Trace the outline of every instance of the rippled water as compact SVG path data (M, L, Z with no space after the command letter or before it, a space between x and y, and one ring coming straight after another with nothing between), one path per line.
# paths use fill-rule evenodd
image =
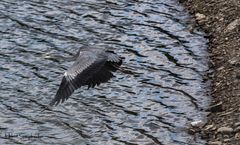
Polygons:
M201 119L205 114L201 110L207 106L209 100L206 92L208 85L204 80L203 76L208 68L207 63L207 41L204 33L196 29L190 30L191 25L189 22L191 18L184 8L175 0L80 0L63 1L59 0L0 0L0 7L0 94L0 144L90 144L94 145L117 144L163 144L167 145L188 144L202 144L205 142L187 134L186 128L190 121ZM49 110L41 111L43 106L48 104L55 94L57 90L64 72L71 63L43 57L47 53L56 53L67 56L76 53L79 47L86 44L107 46L125 58L123 66L129 73L117 72L111 81L96 88L88 90L84 87L75 92L67 102Z

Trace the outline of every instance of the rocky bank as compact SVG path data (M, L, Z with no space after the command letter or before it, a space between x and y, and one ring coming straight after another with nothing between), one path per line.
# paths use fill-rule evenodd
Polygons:
M209 112L207 124L202 127L199 131L202 137L206 139L209 145L240 145L240 0L181 0L182 3L187 6L191 13L195 16L197 24L209 35L209 46L210 64L211 70L208 75L208 76L212 83L211 95L213 98L212 104L207 111Z

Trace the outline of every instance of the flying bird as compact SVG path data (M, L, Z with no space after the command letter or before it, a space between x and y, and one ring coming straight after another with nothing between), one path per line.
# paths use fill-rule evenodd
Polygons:
M114 72L119 69L122 63L122 58L118 55L113 52L114 51L109 51L104 49L91 47L81 47L75 56L70 59L71 60L75 60L75 61L71 67L65 72L63 77L59 88L55 96L49 104L50 106L57 105L61 102L62 103L68 99L74 91L82 86L88 86L88 88L93 88L101 83L104 83L110 80L114 76L112 72Z

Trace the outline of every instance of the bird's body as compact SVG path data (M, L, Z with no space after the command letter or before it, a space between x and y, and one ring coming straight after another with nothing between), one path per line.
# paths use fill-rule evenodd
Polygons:
M104 83L111 79L114 75L111 73L117 70L122 63L122 60L118 55L111 51L107 51L103 49L99 48L86 47L82 47L74 57L75 61L73 65L65 72L61 83L59 88L54 98L51 102L50 105L57 105L61 102L62 103L69 98L69 97L74 91L82 86L83 86L87 85L89 89L90 88L100 84L100 83Z

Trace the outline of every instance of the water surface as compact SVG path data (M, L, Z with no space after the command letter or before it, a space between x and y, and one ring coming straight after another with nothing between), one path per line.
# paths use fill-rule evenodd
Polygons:
M186 127L191 121L203 118L204 114L201 110L207 106L209 100L206 92L208 85L203 78L207 68L207 40L204 38L205 34L196 28L189 30L192 26L189 22L191 18L185 9L175 0L90 0L86 1L76 0L63 1L57 0L0 0L0 7L0 98L0 144L89 144L93 145L114 144L120 145L125 144L131 145L138 144L160 144L169 145L204 144L204 141L187 134ZM117 72L112 80L93 89L88 90L84 87L75 92L67 102L49 110L41 111L43 106L48 104L55 94L58 88L64 72L72 63L44 57L48 52L68 56L76 53L79 47L86 44L105 47L125 57L123 67L128 73Z

